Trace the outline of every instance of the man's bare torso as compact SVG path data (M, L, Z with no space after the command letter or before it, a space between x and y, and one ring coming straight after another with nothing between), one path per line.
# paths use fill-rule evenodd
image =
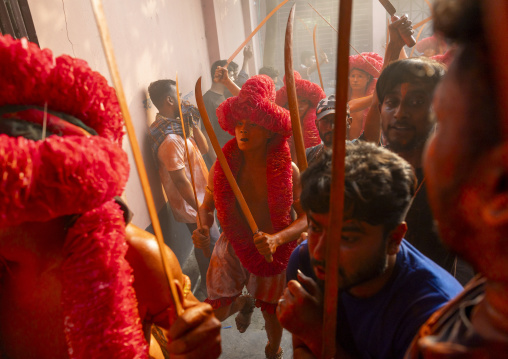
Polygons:
M238 174L237 179L238 185L245 199L257 225L259 230L270 234L274 233L273 226L271 220L268 202L268 196L266 170L266 165L262 167L248 168L242 166Z

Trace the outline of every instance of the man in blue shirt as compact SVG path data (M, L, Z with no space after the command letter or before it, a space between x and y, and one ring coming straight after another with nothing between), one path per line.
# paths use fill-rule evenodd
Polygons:
M360 142L346 145L344 217L340 241L338 310L337 321L337 358L402 358L413 337L419 328L432 313L461 291L462 287L450 274L419 252L403 239L407 227L404 218L416 189L416 178L410 165L399 156L387 150L368 143ZM326 279L325 260L326 235L329 224L329 208L331 173L331 155L328 151L302 174L301 203L309 218L308 243L304 243L293 252L287 269L288 285L276 311L282 325L293 333L294 358L321 357L323 307L322 290Z

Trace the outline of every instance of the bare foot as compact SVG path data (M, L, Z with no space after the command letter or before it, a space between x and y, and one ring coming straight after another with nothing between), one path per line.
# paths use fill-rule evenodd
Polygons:
M235 318L237 328L240 333L244 333L250 325L251 321L252 314L254 310L255 306L255 302L254 298L246 296L242 296L236 299L244 303L241 304L241 308Z
M270 342L268 342L265 348L265 355L267 359L283 359L283 350L280 346L276 352L274 352L270 347Z

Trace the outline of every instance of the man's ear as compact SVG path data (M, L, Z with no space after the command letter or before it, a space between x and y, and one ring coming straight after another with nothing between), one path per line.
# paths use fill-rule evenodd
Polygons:
M172 97L168 95L166 98L166 102L171 106L175 105L176 101L175 100L174 101Z
M407 231L407 223L403 221L403 222L399 223L388 235L387 250L387 254L391 255L393 254L397 254L399 251L402 240Z
M486 157L482 158L482 172L476 172L480 173L479 184L483 193L480 198L481 212L480 214L485 224L492 227L508 225L508 144L506 143L489 152Z

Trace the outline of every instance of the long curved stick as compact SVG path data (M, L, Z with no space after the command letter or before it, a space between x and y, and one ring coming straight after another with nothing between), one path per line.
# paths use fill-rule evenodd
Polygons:
M430 16L425 19L419 22L413 26L413 29L419 28L419 27L424 25L433 19L433 16Z
M219 162L238 202L246 220L253 234L260 232L254 219L228 164L227 160L224 155L210 121L207 113L202 94L201 85L201 78L200 76L195 85L195 93L197 105L204 125L213 148L217 156ZM265 260L270 263L274 260L272 255L265 255Z
M134 129L128 108L115 57L102 5L102 0L91 0L93 10L99 30L108 65L121 109L125 122L125 124L137 169L154 231L156 237L163 266L170 290L170 293L174 303L177 315L183 314L183 308L180 302L173 276L169 266L169 261L164 250L164 244L162 232L155 207L152 194L143 160L136 137Z
M272 15L276 13L283 5L289 1L290 0L284 0L269 13L258 25L244 41L235 51L232 55L228 58L227 63L224 67L228 68L228 66L231 62L238 54L242 49L252 38L269 19Z
M324 91L323 79L322 81L322 76L319 63L317 49L316 32L317 28L317 24L316 24L313 31L313 36L314 52L316 60L316 65L319 77L321 87Z
M324 301L323 336L323 358L332 358L335 353L336 323L341 321L337 317L337 302L339 266L338 260L340 252L340 241L342 229L345 175L344 171L345 163L346 121L346 107L348 96L348 71L349 43L351 27L352 0L341 0L339 8L339 29L337 66L336 79L337 83L336 94L336 107L333 146L333 160L330 200L329 224L326 247L326 275Z
M182 128L186 153L190 172L191 176L191 182L195 201L197 208L196 210L198 219L199 226L200 228L202 221L199 212L199 207L200 205L198 200L197 195L194 176L193 169L190 158L190 155L188 147L184 121L182 113L181 102L179 87L178 77L178 73L176 73L176 90L179 110L181 123ZM209 247L202 249L206 258L210 258L211 254Z
M305 152L305 148L299 114L297 95L293 67L293 54L292 50L293 34L294 16L296 4L294 4L291 9L289 15L286 29L285 40L284 54L286 87L288 99L288 105L290 113L294 141L298 165L300 172L303 172L307 167L307 162Z

